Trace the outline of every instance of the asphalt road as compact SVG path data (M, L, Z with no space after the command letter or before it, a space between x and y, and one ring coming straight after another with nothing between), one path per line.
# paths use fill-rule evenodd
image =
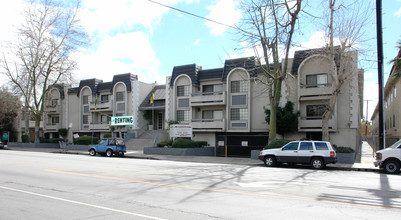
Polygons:
M85 155L57 154L33 152L0 150L0 219L215 219L389 219L399 219L401 212L401 175L388 175L379 173L327 170L318 171L304 168L266 168L262 164L249 166L206 163L197 163L123 158L92 157Z

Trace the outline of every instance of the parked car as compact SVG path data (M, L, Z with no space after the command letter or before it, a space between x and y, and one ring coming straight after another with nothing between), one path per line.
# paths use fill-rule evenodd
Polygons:
M393 174L397 174L400 173L401 161L401 140L400 140L395 143L389 147L378 151L376 153L376 159L374 163L375 166L378 167L382 168L385 173Z
M1 140L0 142L0 149L3 149L4 148L4 144Z
M320 141L294 141L287 144L281 148L273 149L267 149L260 152L259 159L263 161L266 166L270 167L282 164L280 163L295 164L309 164L315 169L322 169L328 164L337 162L336 153L332 146L330 142Z
M102 155L105 155L109 157L114 156L112 155L124 156L124 153L126 153L126 147L124 141L121 139L111 138L107 138L105 139L101 139L97 145L94 145L90 146L89 151L90 156L95 156L97 152L98 153Z

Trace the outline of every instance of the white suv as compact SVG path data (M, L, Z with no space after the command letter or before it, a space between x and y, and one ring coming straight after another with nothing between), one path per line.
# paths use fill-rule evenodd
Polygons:
M336 153L335 151L329 142L321 141L294 141L287 144L281 148L264 150L260 152L259 159L262 160L267 167L275 166L282 163L295 164L309 164L315 169L323 169L328 163L337 163Z

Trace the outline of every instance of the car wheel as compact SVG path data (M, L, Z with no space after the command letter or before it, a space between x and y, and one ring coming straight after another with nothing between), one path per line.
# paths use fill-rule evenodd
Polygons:
M267 156L264 158L264 162L265 166L270 167L276 166L276 161L275 157L271 156Z
M113 155L113 151L110 149L109 148L106 152L106 156L109 157L111 157Z
M325 163L321 158L315 157L316 158L312 158L311 163L312 168L315 169L323 169L325 167Z
M96 155L96 151L94 149L90 149L89 152L90 157L91 156L95 156Z
M397 161L393 160L389 160L384 163L383 168L385 172L385 173L392 174L398 174L400 171L400 165Z

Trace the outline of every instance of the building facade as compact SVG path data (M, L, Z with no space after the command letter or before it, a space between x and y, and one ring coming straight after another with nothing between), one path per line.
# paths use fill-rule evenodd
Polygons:
M397 71L394 64L390 72L389 77L384 88L384 123L383 127L385 131L385 146L387 147L391 145L401 138L401 124L400 120L401 116L399 109L401 106L401 95L397 93L401 92L401 77L395 75ZM377 138L374 139L375 146L379 146L378 142L379 128L379 106L378 103L371 118L372 124L372 135ZM396 57L401 57L401 51L400 49Z

